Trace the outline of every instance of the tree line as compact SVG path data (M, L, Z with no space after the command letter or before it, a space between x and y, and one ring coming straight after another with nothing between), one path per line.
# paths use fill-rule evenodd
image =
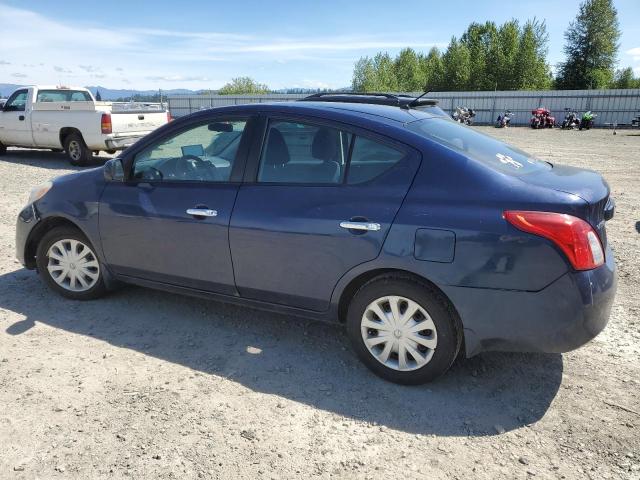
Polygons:
M615 71L620 34L617 12L611 0L586 0L580 5L578 14L565 33L565 61L559 65L555 78L547 59L549 36L544 22L534 19L522 24L515 19L498 26L494 22L472 23L459 38L454 36L444 51L434 47L426 54L407 47L394 57L382 51L371 57L362 57L355 63L351 88L357 91L388 91L415 92L419 91L514 90L613 88L640 88L640 78L636 78L631 67Z

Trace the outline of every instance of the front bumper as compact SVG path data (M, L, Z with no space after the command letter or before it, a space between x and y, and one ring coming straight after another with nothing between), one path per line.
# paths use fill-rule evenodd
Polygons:
M23 208L23 210L19 213L16 225L16 257L21 264L27 268L35 268L35 258L27 258L27 249L30 235L32 231L39 222L39 216L34 203L32 203Z
M470 357L484 351L507 351L560 353L573 350L585 344L599 334L607 324L616 292L617 282L613 252L607 247L605 264L594 270L567 273L542 290L534 292L455 287L443 287L444 292L448 295L460 314L464 328L466 355Z

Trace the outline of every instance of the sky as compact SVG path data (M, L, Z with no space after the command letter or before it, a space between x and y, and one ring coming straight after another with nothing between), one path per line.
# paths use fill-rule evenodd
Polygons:
M452 35L460 36L470 22L491 20L499 24L514 17L522 21L536 17L546 21L550 37L549 60L552 65L563 60L564 31L577 12L580 0L499 0L395 1L361 0L254 1L176 0L91 2L86 0L0 0L0 83L86 85L128 89L217 89L236 76L249 76L273 89L288 88L337 88L350 86L354 62L363 56L386 50L394 56L403 46L426 52L433 46L446 47ZM640 0L614 0L621 26L619 67L632 66L640 76Z

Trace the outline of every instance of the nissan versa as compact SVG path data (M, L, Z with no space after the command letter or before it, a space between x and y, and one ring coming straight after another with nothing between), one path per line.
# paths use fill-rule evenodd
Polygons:
M17 222L17 257L27 268L37 269L46 283L63 296L80 300L96 298L123 282L343 323L359 357L373 372L393 382L415 384L429 381L446 372L462 348L467 357L489 350L544 352L567 352L593 339L606 326L616 288L614 260L605 231L605 221L613 217L614 207L606 181L594 171L549 164L513 147L447 119L432 101L387 95L318 95L298 102L233 106L200 111L161 127L100 167L66 175L34 189Z

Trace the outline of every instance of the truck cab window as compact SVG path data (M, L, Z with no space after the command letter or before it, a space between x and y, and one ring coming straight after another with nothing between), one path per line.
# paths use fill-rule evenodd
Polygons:
M27 98L27 90L22 90L16 92L8 99L3 108L4 111L25 111Z

